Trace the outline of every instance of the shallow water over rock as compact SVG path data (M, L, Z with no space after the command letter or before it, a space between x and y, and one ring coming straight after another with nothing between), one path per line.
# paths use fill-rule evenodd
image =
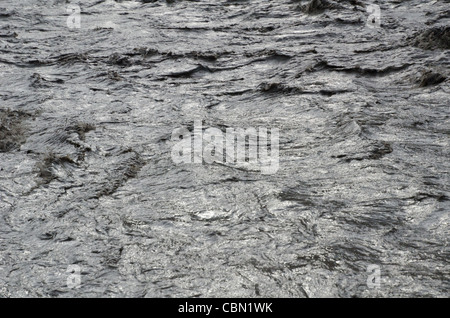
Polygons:
M205 1L134 1L90 0L81 2L80 28L71 28L69 5L78 4L73 1L7 0L0 2L0 296L5 297L339 297L449 297L449 273L450 150L449 20L448 1L382 1L379 28L368 22L370 1ZM195 121L201 121L204 128L279 128L279 170L267 176L244 165L212 164L175 164L172 159L172 131L183 126L192 130ZM367 268L372 265L379 266L381 278L379 287L369 289ZM68 283L68 266L78 265L81 285L76 289Z

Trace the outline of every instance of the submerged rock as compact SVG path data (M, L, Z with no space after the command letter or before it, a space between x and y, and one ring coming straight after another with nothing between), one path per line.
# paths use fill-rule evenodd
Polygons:
M428 50L441 49L450 49L450 26L444 27L437 27L430 29L426 30L415 35L411 42L412 45L420 48Z
M325 0L311 0L308 4L300 6L300 10L308 14L316 14L321 13L327 9L332 9L337 8L337 5Z
M432 71L428 71L423 73L419 80L419 87L425 87L430 86L437 85L441 83L447 79L444 75Z
M26 141L25 131L25 127L22 122L31 116L30 115L22 112L16 111L12 111L8 109L6 110L0 110L0 152L6 152L17 149L22 144Z

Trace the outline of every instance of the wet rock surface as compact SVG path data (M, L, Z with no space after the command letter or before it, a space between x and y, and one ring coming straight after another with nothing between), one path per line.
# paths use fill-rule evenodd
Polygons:
M69 29L67 6L77 2L29 0L17 2L8 0L0 2L0 297L181 297L449 297L449 169L450 110L449 81L449 17L447 1L384 1L381 5L381 23L379 28L367 26L369 1L134 1L90 0L82 2L80 28ZM279 171L267 176L244 166L213 164L175 164L171 158L173 130L182 127L191 128L197 119L206 127L263 127L280 129ZM380 288L369 288L367 267L380 266ZM81 286L74 288L68 282L68 266L79 266Z

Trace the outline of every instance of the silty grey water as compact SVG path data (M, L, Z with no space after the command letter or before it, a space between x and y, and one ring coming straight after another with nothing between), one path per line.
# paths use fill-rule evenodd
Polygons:
M450 38L448 1L379 1L381 26L370 27L368 8L372 1L231 1L73 1L3 0L0 4L0 218L0 296L5 297L369 297L449 297L449 54ZM200 119L205 127L262 127L280 129L279 171L271 175L221 164L173 164L171 133L179 127L192 128L194 121ZM378 266L381 276L380 287L369 289L367 266ZM80 28L70 28L68 5L81 6ZM75 265L81 269L79 289L68 284L68 267Z

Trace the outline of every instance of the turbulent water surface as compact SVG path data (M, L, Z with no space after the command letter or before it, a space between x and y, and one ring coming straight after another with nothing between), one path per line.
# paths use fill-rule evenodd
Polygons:
M370 21L370 1L221 0L217 1L133 1L91 0L85 1L1 0L0 11L0 296L7 297L260 297L449 297L450 125L450 11L449 1L373 1L380 6L380 27ZM183 126L191 130L195 121L224 130L228 127L279 128L279 170L269 176L246 165L222 164L174 164L172 131ZM80 286L68 284L71 268L80 268ZM80 28L73 28L76 19L68 8L75 4L81 6ZM366 283L374 266L380 270L379 286Z

